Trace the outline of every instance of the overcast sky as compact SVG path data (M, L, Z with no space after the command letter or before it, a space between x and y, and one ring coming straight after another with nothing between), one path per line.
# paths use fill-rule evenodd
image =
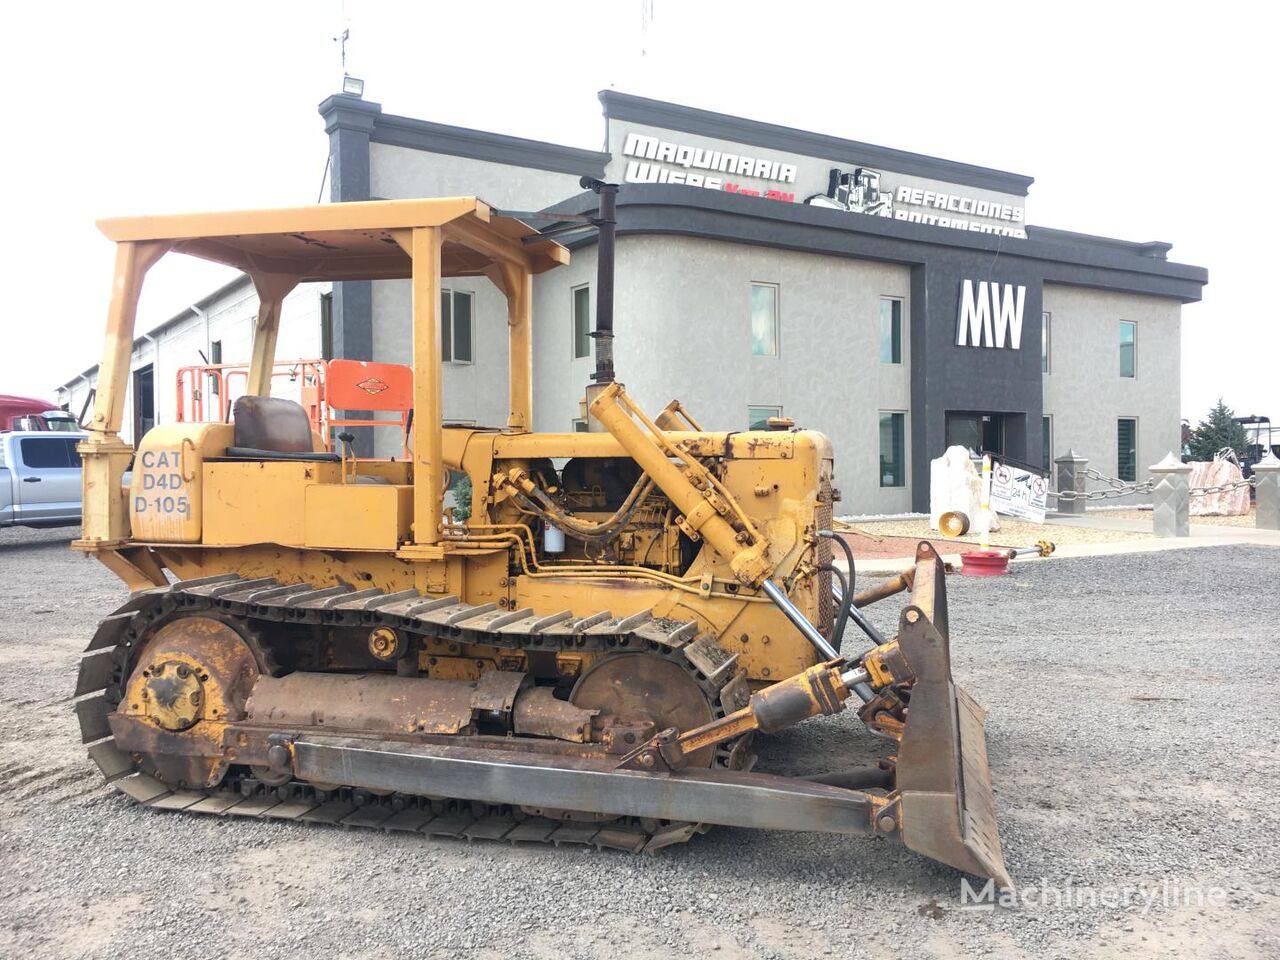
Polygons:
M310 203L317 200L328 146L316 105L340 86L341 70L336 34L349 25L348 68L386 112L595 149L602 147L603 125L596 91L607 88L1035 176L1027 206L1030 223L1127 239L1170 241L1172 259L1209 268L1204 301L1183 309L1182 414L1196 422L1220 393L1237 412L1280 415L1273 245L1277 18L1267 5L1139 3L784 3L644 1L405 3L357 1L8 4L3 39L8 127L0 157L6 226L0 263L5 282L0 391L53 398L55 387L99 360L113 253L92 223L103 216ZM229 275L172 256L152 272L138 331L161 322Z

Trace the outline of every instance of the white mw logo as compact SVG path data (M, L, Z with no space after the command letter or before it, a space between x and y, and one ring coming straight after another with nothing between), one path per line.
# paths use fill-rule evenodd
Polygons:
M956 344L962 347L967 345L1019 349L1023 322L1026 287L1021 285L990 283L986 281L974 281L966 279L963 283L959 312Z

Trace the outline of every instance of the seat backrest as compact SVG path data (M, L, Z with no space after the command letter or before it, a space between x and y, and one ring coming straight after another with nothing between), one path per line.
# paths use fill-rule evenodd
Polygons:
M327 363L326 392L330 408L340 410L406 411L413 406L413 371L411 367L400 364L344 359L334 359Z
M303 407L296 402L285 398L244 395L235 400L233 410L235 447L278 452L310 452L314 449L311 423Z

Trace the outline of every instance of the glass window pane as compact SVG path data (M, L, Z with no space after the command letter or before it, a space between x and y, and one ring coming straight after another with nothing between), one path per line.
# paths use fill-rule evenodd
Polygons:
M459 292L453 295L453 361L469 363L473 361L473 353L472 294Z
M772 417L781 417L783 409L779 406L748 406L748 430L768 430L768 419Z
M902 363L902 301L891 298L880 298L880 359L882 363L897 364Z
M573 290L573 336L574 348L573 357L576 359L589 357L591 353L591 342L590 290L589 286L583 286Z
M1117 441L1117 455L1118 469L1117 476L1121 481L1136 482L1136 419L1122 418L1118 420Z
M880 487L901 487L905 485L905 415L901 413L882 413L879 418L880 438Z
M446 362L453 360L452 351L452 295L450 290L442 290L440 321L442 344L442 359Z
M776 356L778 351L777 347L778 331L777 304L777 286L763 284L752 284L750 298L752 354L759 356Z
M1050 471L1052 462L1051 423L1051 417L1045 416L1042 420L1042 467L1046 472Z
M1050 370L1050 345L1051 315L1047 312L1042 312L1042 336L1041 363L1042 373L1048 374Z
M1120 324L1120 376L1127 378L1135 378L1135 323L1123 321Z
M21 440L21 454L23 463L28 467L45 469L56 468L66 468L73 465L69 461L67 452L68 442L64 440L51 438L26 438Z

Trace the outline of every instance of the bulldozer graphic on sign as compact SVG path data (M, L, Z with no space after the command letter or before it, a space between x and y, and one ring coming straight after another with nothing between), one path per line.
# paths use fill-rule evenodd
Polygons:
M882 191L879 172L865 167L855 167L850 173L834 167L830 170L828 190L825 194L816 194L806 199L805 204L883 217L893 217L892 193Z

